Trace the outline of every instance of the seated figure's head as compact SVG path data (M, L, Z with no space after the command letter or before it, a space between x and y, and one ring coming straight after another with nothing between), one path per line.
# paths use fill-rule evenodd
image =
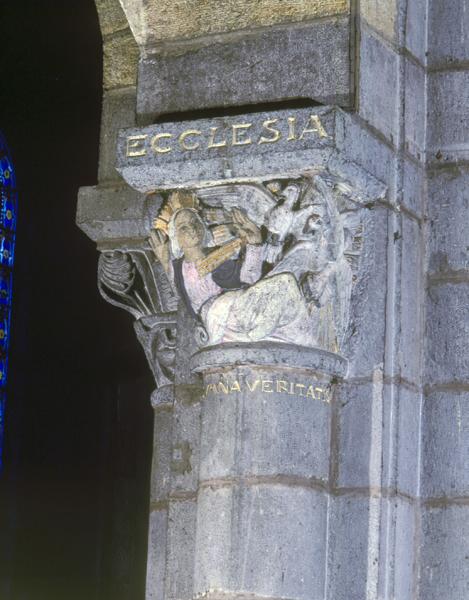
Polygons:
M301 191L301 187L298 183L294 182L290 182L284 189L282 193L281 192L281 197L285 199L285 201L288 206L292 206L298 199Z
M183 208L175 213L170 222L168 230L170 240L173 254L177 258L183 255L187 249L198 247L204 247L207 245L209 233L201 218L196 210L189 208Z

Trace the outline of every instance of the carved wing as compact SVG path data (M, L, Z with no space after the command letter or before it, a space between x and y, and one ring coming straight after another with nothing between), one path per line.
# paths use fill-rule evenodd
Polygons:
M314 183L324 199L327 212L327 216L329 235L330 256L334 263L334 282L333 286L334 310L334 319L339 347L343 344L349 323L353 283L358 269L361 250L363 233L359 207L355 200L350 197L351 188L346 182L330 176L326 178L318 174L314 179Z
M242 184L238 185L232 185L216 186L197 190L197 196L203 203L209 207L224 209L225 214L229 214L232 208L240 208L244 210L249 218L260 227L264 224L265 218L271 209L275 207L277 203L275 198L272 193L261 185L251 184Z

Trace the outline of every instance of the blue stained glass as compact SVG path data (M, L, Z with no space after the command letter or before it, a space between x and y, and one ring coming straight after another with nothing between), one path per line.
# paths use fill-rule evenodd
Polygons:
M11 306L11 273L7 270L4 269L0 271L0 306Z
M8 235L4 237L0 236L0 263L4 265L9 267L13 267L14 251L14 239Z
M0 391L0 443L3 439L4 429L4 422L5 402L5 395L4 393ZM2 457L1 454L2 446L0 446L0 467L1 465L1 461Z
M0 358L0 390L5 388L7 380L7 373L8 361L6 357L2 357L4 358Z
M0 320L0 356L5 354L8 348L9 338L9 322L8 313L2 318Z
M13 169L11 163L8 158L2 158L0 161L0 186L8 188L15 188L15 178Z
M16 212L14 203L12 199L17 194L13 189L0 188L0 227L6 230L14 231L16 224Z
M5 414L6 390L8 367L8 354L12 292L12 272L14 256L17 202L17 194L15 173L8 148L0 131L0 469L3 461L3 436L5 424L4 418Z

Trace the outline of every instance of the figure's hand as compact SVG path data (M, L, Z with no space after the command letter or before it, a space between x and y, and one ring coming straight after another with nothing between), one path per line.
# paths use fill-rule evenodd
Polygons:
M250 244L258 244L262 243L262 237L259 227L238 209L234 208L232 211L234 225L240 238Z
M167 236L161 231L152 229L150 233L149 241L151 249L152 249L157 259L163 266L166 271L168 271L169 265L170 254L169 253L169 242Z

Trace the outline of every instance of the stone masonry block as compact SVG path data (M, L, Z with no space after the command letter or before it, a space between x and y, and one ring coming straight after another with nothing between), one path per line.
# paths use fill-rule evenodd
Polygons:
M424 68L408 59L405 62L405 147L408 152L418 160L424 160L426 125L425 104L425 99L426 77Z
M200 414L200 403L196 401L194 402L184 402L185 398L178 389L176 393L176 400L173 411L173 423L171 467L172 482L171 486L173 491L196 491L198 483L199 467Z
M447 161L469 160L469 70L455 70L430 73L428 76L429 120L432 124L428 131L427 149L429 161L442 164Z
M76 220L78 225L92 240L101 242L107 240L130 238L147 237L150 225L146 211L145 197L141 194L128 187L82 187L79 191Z
M328 540L327 597L336 600L361 600L368 597L375 598L371 595L367 596L368 564L379 559L379 539L377 539L379 524L379 500L371 500L365 497L348 496L332 497L329 508L328 529ZM373 590L373 581L370 581L371 590ZM370 532L372 536L369 541Z
M261 485L245 487L231 486L217 489L205 488L199 492L197 530L195 594L202 594L208 590L238 591L268 597L306 599L321 598L324 590L327 500L326 495L311 489L278 485Z
M368 487L379 488L385 485L387 475L382 464L397 463L396 484L397 491L414 497L418 490L418 460L420 412L420 398L418 393L408 390L402 386L395 390L397 422L392 425L397 428L398 445L393 449L397 456L392 457L386 456L388 429L390 422L390 386L383 383L377 371L373 382L366 383L348 382L339 385L337 389L337 429L333 434L336 440L338 452L337 456L338 464L331 467L337 474L337 480L334 484L339 489L359 488L363 490Z
M158 43L182 39L187 40L200 37L268 26L297 22L316 18L348 13L350 9L349 0L279 0L226 0L222 3L218 0L207 0L196 2L185 0L159 0L159 2L148 2L144 0L120 0L139 44L143 46L151 46Z
M400 334L398 354L397 358L401 376L415 384L419 384L422 368L423 310L424 302L422 264L422 257L423 237L420 224L404 215L402 219L401 233L402 237L402 250L400 290Z
M168 410L160 410L155 412L154 423L153 456L150 489L150 502L166 501L170 491L171 473L170 469L172 444L171 440L172 428L172 412Z
M176 55L164 53L150 55L140 60L138 91L138 113L147 118L165 113L213 107L240 105L285 100L291 98L310 98L324 104L350 105L350 90L349 19L345 17L340 19L324 20L311 24L276 30L265 30L234 39L221 39L208 46L185 49Z
M429 66L436 65L442 66L446 65L450 67L456 62L461 61L467 61L469 58L469 12L466 0L446 0L442 2L438 0L430 0L429 5L429 37L430 43L428 61Z
M241 392L211 394L203 400L200 480L239 476L265 476L274 477L280 475L314 478L327 482L329 471L330 429L330 404L322 400L304 396L309 385L321 386L311 374L293 370L252 370L247 367L229 373L224 376L217 375L212 380L224 382L229 390L237 381L241 386ZM303 395L284 393L261 393L261 386L265 384L266 389L273 389L279 380L288 390L291 383L305 386L302 391ZM254 387L258 381L257 393L250 392L247 383Z
M428 294L426 324L426 348L425 381L429 384L451 384L455 382L467 382L469 370L469 354L467 350L467 342L469 334L469 283L442 283L429 287Z
M361 18L365 20L371 27L379 32L386 38L393 41L396 35L397 13L397 0L361 0L360 5L360 12Z
M98 178L99 182L111 180L121 181L121 178L115 169L117 133L122 128L135 126L135 110L136 94L135 89L125 89L109 91L104 94L101 122L100 149Z
M168 518L168 547L166 561L165 600L193 600L193 580L196 522L196 502L192 500L185 501L171 501Z
M415 523L415 513L412 504L402 499L391 499L371 497L358 497L354 495L342 495L331 500L329 519L329 534L327 597L336 600L350 600L379 599L384 598L384 565L381 561L386 554L388 535L395 536L395 543L386 559L394 564L394 582L387 582L388 591L394 587L391 597L397 600L414 600L413 554Z
M388 200L394 203L394 167L395 161L393 152L388 145L379 139L352 114L339 111L336 117L336 142L338 150L344 153L348 158L362 167L371 174L376 177L388 187Z
M380 401L381 397L381 390L377 390L378 397L373 404L373 383L343 382L336 389L337 430L332 432L336 441L338 452L337 459L339 464L333 465L333 469L337 474L337 480L333 483L339 488L363 488L370 485L370 469L374 463L378 472L381 464L381 455L379 451L381 443L382 417L381 413L382 409ZM379 444L376 444L376 436L379 436ZM371 447L373 439L375 447ZM374 452L374 457L370 456Z
M444 506L440 508L427 508L422 515L422 540L420 578L420 600L466 600L469 596L469 505L461 506Z
M166 552L167 518L167 509L155 510L150 512L149 521L148 553L147 564L146 593L146 600L164 600L165 574Z
M386 45L367 28L363 26L360 43L359 105L359 115L379 131L392 143L396 142L399 124L398 119L398 100L397 89L398 67L398 55Z
M98 13L101 31L102 35L105 36L124 29L128 27L128 23L126 17L119 0L95 0L95 2Z
M103 46L103 84L105 90L115 88L127 86L134 86L136 82L139 53L138 47L132 34L129 29L125 29L105 38Z
M435 171L428 177L429 219L429 269L431 273L455 272L469 269L469 229L467 225L467 217L469 213L469 173L457 168L450 170Z
M377 365L381 364L383 359L385 332L385 295L382 290L386 290L387 270L388 221L389 209L376 206L365 211L363 226L363 247L361 251L361 265L359 269L356 285L353 291L352 299L350 329L351 333L349 340L345 345L343 352L349 359L349 377L369 376Z
M129 185L143 192L179 186L196 187L211 185L216 181L225 182L238 179L275 176L287 172L333 162L334 128L336 109L328 107L311 107L292 110L285 109L276 111L249 113L245 115L218 117L151 125L143 128L120 131L117 144L117 168ZM288 120L293 113L297 123L298 132L313 118L319 119L324 131L322 137L315 130L300 139L300 132L294 141L289 139ZM275 144L259 143L265 122L273 118L278 125L279 139ZM200 139L196 143L197 148L185 150L177 139L189 129L194 129ZM233 143L233 127L243 123L249 125L250 132L246 139L247 143ZM164 153L154 151L152 144L155 135L166 135L169 143ZM382 186L365 177L368 189L373 199L383 193ZM128 145L134 135L140 136L141 147L134 156ZM215 132L219 147L208 147Z
M413 504L403 501L398 501L394 503L394 509L395 543L394 548L395 552L394 559L394 592L393 597L397 600L415 600L416 596L416 573L414 568L415 560L415 555L417 548L416 536L417 532L416 515L416 508Z
M397 476L396 486L398 491L409 496L417 497L419 490L419 453L421 425L421 412L422 402L421 393L400 386L398 393L398 405L397 458Z
M406 28L406 37L405 44L410 53L420 61L424 65L426 61L427 31L427 0L413 0L406 4L407 17L405 26Z
M469 473L468 469L469 445L469 392L458 390L448 390L429 393L424 401L423 414L422 447L422 462L421 485L423 497L454 497L469 496Z
M404 171L403 176L402 202L405 207L419 217L422 217L423 205L425 172L423 165L416 164L416 163L408 158L405 158L403 167Z

